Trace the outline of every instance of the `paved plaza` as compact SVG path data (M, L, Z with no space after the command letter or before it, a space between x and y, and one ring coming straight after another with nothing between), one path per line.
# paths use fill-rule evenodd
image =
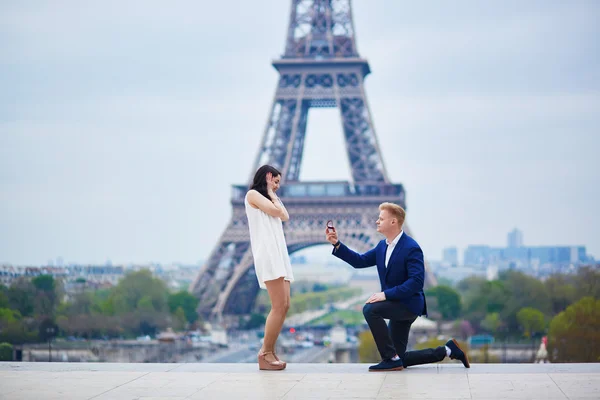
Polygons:
M126 400L241 399L499 399L600 399L600 364L474 364L471 369L464 369L461 364L446 363L410 368L399 372L379 373L367 371L368 364L289 364L286 371L258 371L256 364L136 364L106 363L27 363L5 362L0 364L0 400L58 399L73 400Z

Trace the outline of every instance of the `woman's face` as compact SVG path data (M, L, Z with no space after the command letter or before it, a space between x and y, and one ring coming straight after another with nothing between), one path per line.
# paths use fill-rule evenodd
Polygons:
M279 175L280 176L273 177L273 191L277 191L279 189L280 185L281 176Z

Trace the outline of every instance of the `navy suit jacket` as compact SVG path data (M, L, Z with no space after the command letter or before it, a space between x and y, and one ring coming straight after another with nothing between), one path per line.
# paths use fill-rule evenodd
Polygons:
M387 300L400 302L406 305L409 310L416 315L427 315L427 310L425 296L423 291L425 270L423 253L418 243L404 232L395 247L390 258L387 269L385 263L387 245L385 240L380 241L376 247L363 254L356 253L340 242L339 248L333 250L333 255L343 260L355 268L365 268L377 265L378 272L382 290L385 294Z

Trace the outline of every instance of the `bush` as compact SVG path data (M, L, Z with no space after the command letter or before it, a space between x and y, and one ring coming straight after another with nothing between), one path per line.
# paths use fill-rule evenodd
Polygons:
M0 343L0 361L13 361L13 347L11 344L4 342L5 343Z
M548 341L548 353L551 361L563 363L570 362L600 362L600 301L592 297L585 297L576 303L570 306L564 311L555 316L550 325Z
M381 359L374 339L370 330L366 330L359 334L359 346L358 350L359 354L359 360L361 363L370 362L379 362Z

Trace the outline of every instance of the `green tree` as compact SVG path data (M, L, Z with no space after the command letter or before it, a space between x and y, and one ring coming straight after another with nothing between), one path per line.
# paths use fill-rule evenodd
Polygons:
M565 309L578 298L577 289L568 276L561 274L556 274L549 277L544 283L549 295L551 304L552 313L557 314Z
M371 332L367 330L359 334L359 346L358 350L359 354L359 361L363 363L368 362L378 362L381 358Z
M500 318L499 313L495 312L497 313L491 313L487 314L484 320L483 322L482 320L481 326L493 335L496 335L496 333L501 326L502 322Z
M461 298L458 292L450 287L449 286L439 285L429 290L427 294L437 298L437 307L443 318L447 320L457 319L461 315L462 307Z
M549 357L552 362L600 362L600 300L589 297L585 297L569 307L564 311L555 316L550 323L548 339L548 351Z
M0 361L12 361L13 359L13 346L9 343L3 342L5 343L0 343Z
M497 280L492 281L487 281L479 282L475 290L471 290L467 295L464 317L477 327L487 315L493 313L501 313L504 309L505 300L511 296L511 291L504 282Z
M152 298L148 295L141 297L138 302L136 306L136 310L138 311L151 313L156 311L153 305Z
M149 270L142 270L136 272L128 273L111 292L108 300L109 304L108 308L116 314L122 314L136 310L142 298L148 297L153 309L158 312L165 312L168 308L167 302L168 292L165 283L161 280L153 277ZM147 300L144 300L141 304L148 308Z
M19 278L13 282L13 283L8 289L6 294L9 302L10 308L18 310L23 317L33 315L34 307L34 300L36 293L36 289L31 282L23 278Z
M520 325L517 316L518 311L526 307L536 308L545 315L551 313L552 305L547 289L542 282L535 278L518 271L507 271L501 275L500 279L510 291L510 296L505 299L505 303L500 315L501 319L505 321L509 332L517 332Z
M4 324L13 323L21 319L21 316L18 310L8 309L10 308L0 308L0 329L3 325Z
M175 322L175 328L178 330L185 329L186 326L188 322L184 311L182 307L178 307L174 314Z
M579 299L590 296L599 299L600 297L600 269L591 267L580 267L575 279L575 284L578 296L578 300Z
M545 327L545 321L544 314L540 311L534 308L529 307L525 307L520 310L517 314L517 319L520 325L523 329L525 337L531 337L537 333L541 333Z
M7 287L1 284L0 285L0 308L8 308L10 307L8 297L7 295L8 289Z
M32 279L32 283L36 289L44 292L53 293L56 287L56 283L52 275L41 275Z
M181 291L176 293L169 295L168 299L168 303L171 313L174 313L178 308L182 308L185 314L186 319L189 323L193 323L198 320L199 316L197 312L197 308L199 301L195 296L186 291Z
M252 313L249 317L249 319L242 325L247 329L255 329L259 328L263 325L264 325L266 321L266 317L262 314L258 313Z

